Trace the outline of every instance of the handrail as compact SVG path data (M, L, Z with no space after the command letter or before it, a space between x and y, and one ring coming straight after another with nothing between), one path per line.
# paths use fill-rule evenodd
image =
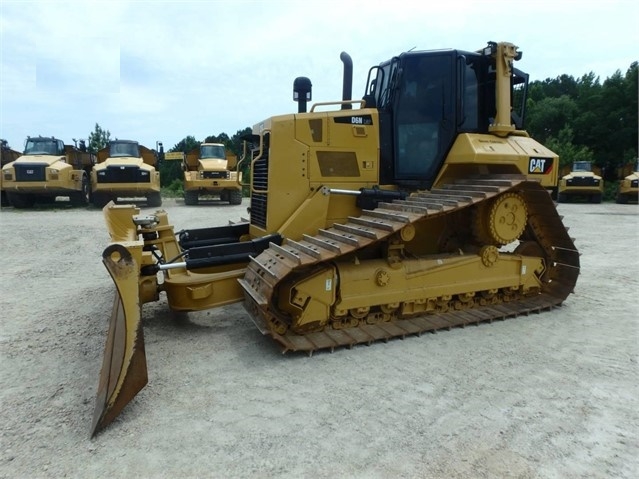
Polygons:
M324 102L316 103L312 105L310 112L314 112L315 108L318 106L326 106L337 105L354 104L358 103L360 105L360 109L364 107L365 103L365 100L343 100L345 101Z
M241 168L242 163L247 159L247 142L243 140L243 150L242 155L239 160L236 164L236 181L238 185L243 187L246 186L250 186L250 182L245 183L242 181Z
M267 194L269 193L268 188L264 190L259 190L254 188L253 184L254 176L253 172L256 171L254 167L256 162L262 159L264 146L264 135L267 131L270 135L271 129L262 129L259 135L260 137L259 152L257 156L251 160L250 170L252 173L250 176L250 188L252 193L258 193Z

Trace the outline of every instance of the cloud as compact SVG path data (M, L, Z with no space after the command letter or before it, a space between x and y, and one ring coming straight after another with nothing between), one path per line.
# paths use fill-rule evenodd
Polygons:
M585 0L578 4L543 0L516 4L454 0L439 3L371 0L244 1L28 1L1 0L0 7L0 135L19 145L28 133L56 134L65 140L92 131L96 122L119 136L152 144L159 139L171 146L190 134L199 139L223 132L231 134L271 116L297 111L292 98L293 79L299 75L311 78L314 102L340 100L342 89L342 64L338 57L343 50L352 56L354 68L353 97L362 97L369 68L409 49L457 48L470 51L483 47L487 41L512 41L525 53L517 67L529 73L533 81L565 74L577 76L593 71L603 79L619 68L623 73L637 57L636 2L610 1L603 3Z

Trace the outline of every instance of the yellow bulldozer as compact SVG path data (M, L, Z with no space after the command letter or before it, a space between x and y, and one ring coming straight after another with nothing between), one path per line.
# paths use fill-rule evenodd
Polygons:
M155 207L161 206L162 202L160 183L159 164L164 153L162 144L158 142L158 150L152 150L140 144L136 141L124 140L114 140L97 152L97 162L91 173L92 203L97 207L104 207L109 201L124 198L145 198L148 206Z
M215 197L232 205L240 205L242 200L241 172L236 171L237 161L237 156L227 151L223 143L201 143L200 145L185 154L180 152L172 152L165 155L165 160L181 160L184 173L184 200L186 205L197 205L202 197Z
M31 208L37 203L52 203L59 197L68 197L71 204L75 206L88 205L90 192L90 172L96 160L95 155L87 151L84 141L80 141L79 147L72 145L65 145L63 141L54 137L45 137L39 136L26 138L24 152L13 161L2 166L2 187L7 197L8 202L15 208Z
M513 66L522 54L514 44L491 42L478 51L446 50L405 52L371 68L362 100L352 100L352 59L343 52L344 74L342 100L306 106L312 98L310 78L298 77L294 82L294 97L298 102L298 112L276 116L257 123L246 140L241 165L250 165L250 219L231 222L226 226L175 231L164 210L143 216L135 206L109 204L103 209L111 240L101 257L117 289L109 328L92 425L92 435L111 422L148 381L140 307L165 295L171 310L188 312L241 302L256 326L286 352L328 350L549 310L561 304L573 290L579 274L579 254L547 190L557 185L558 156L530 137L523 128L523 110L528 76Z

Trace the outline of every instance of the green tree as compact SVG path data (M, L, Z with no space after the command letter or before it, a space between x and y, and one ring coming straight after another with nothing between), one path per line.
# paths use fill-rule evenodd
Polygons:
M526 128L531 135L560 154L562 163L570 163L585 154L591 157L593 163L601 168L606 180L615 180L620 166L632 162L637 156L638 132L638 64L635 60L630 66L625 75L618 71L601 83L594 73L589 73L576 80L566 75L540 82L531 82L528 95Z
M253 130L249 127L237 131L234 135L230 137L224 132L217 135L211 135L206 137L204 141L214 143L220 143L224 144L227 150L234 154L239 158L242 157L244 137L251 134Z
M97 122L95 128L93 132L89 133L88 138L88 143L87 147L90 152L95 153L101 149L107 146L110 140L110 132L101 128Z
M168 151L173 152L182 152L187 153L193 149L199 146L200 143L194 136L190 135L184 138Z
M577 114L577 107L574 100L567 95L563 95L559 97L544 97L537 101L528 101L528 114L527 127L531 135L541 143L545 144L550 137L558 137L561 130L567 125L571 124Z
M559 155L560 163L560 169L566 166L570 166L577 161L587 161L592 162L594 157L593 153L587 146L577 145L573 142L573 133L569 125L560 130L556 137L549 137L545 142L545 146L546 146Z
M605 106L602 101L602 86L597 78L592 72L580 78L578 82L578 86L575 100L578 112L571 125L574 135L574 142L583 145L588 145L590 149L595 149L601 136L601 131L599 119Z
M246 127L245 129L239 130L231 137L230 142L230 150L240 158L243 153L243 142L252 134L252 130L250 127Z
M183 177L182 162L178 161L163 161L159 166L161 186L174 190L183 186ZM180 152L187 153L198 146L199 143L194 136L189 135L181 140L167 152Z
M602 110L600 124L605 134L601 135L597 150L598 164L606 169L607 176L614 173L618 168L636 156L636 147L638 138L637 93L637 65L636 61L624 77L619 70L603 83L602 100L606 110Z
M226 133L223 132L218 135L215 135L207 136L204 141L206 143L220 143L224 144L227 148L229 147L230 139Z

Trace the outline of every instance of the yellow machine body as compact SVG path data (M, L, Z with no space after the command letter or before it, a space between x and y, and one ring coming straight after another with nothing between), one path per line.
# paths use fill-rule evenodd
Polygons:
M584 161L580 161L574 163L570 172L559 179L557 199L559 203L565 202L578 198L586 198L592 203L601 203L604 189L604 182L602 177L594 172L590 162Z
M162 206L160 187L159 156L157 152L135 142L127 140L115 140L97 153L97 162L91 172L92 201L95 206L101 208L110 201L115 201L122 198L145 198L149 206Z
M255 125L249 139L252 149L239 162L250 169L250 218L221 227L174 231L163 210L143 217L136 208L107 205L104 211L112 241L102 258L118 290L110 330L119 348L107 345L92 433L109 423L146 381L146 366L130 367L136 352L142 350L140 306L165 293L170 308L179 311L199 310L241 301L258 328L286 351L314 351L371 342L554 309L572 292L579 273L579 255L547 190L557 183L558 156L528 136L517 119L511 120L511 90L522 77L513 70L512 63L521 57L514 44L491 43L479 52L408 52L380 65L369 74L369 86L363 99L314 104L308 112L301 103L299 113L271 117ZM429 95L442 103L434 110L454 121L440 121L434 134L424 120L414 121L407 113L417 113L422 103L413 98L403 110L402 98L419 93L410 83L411 68L422 79L442 65L456 65L462 58L493 80L494 106L475 110L476 122L469 123L470 102L483 83L451 78L459 69L440 68L442 77L422 84L445 89ZM450 103L464 86L469 97L455 109ZM311 98L302 77L295 97ZM138 291L134 301L129 290L136 284ZM130 376L131 387L109 386L125 383Z
M620 182L616 197L616 202L621 204L630 203L628 202L635 203L639 201L639 162L635 162L634 166L634 170L624 177Z
M10 148L6 140L1 140L0 151L0 168L4 167L5 165L14 161L20 157L21 153ZM3 207L8 205L8 200L3 185L3 180L4 174L0 174L0 190L1 196L0 203Z
M215 197L232 205L242 204L242 197L241 172L236 171L237 157L231 153L227 152L225 146L220 143L201 143L198 147L185 154L181 153L168 153L165 159L182 160L182 168L184 172L184 195L185 205L197 205L200 199L208 197Z
M52 137L30 137L26 139L24 152L12 161L2 166L2 188L7 197L9 203L16 208L30 208L37 202L49 203L55 201L57 197L67 197L73 205L80 206L88 204L90 189L90 172L96 160L95 156L84 149L79 149L71 145L65 145L62 141Z

